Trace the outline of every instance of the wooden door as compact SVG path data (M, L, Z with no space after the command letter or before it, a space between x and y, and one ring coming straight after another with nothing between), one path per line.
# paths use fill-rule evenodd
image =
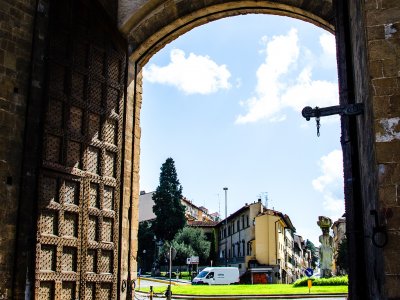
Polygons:
M73 0L52 0L50 4L48 55L47 56L46 103L43 127L42 161L39 175L38 209L36 251L35 299L117 299L118 269L119 209L121 189L121 165L126 53L123 44L118 43L118 39L107 24L107 20L93 1Z

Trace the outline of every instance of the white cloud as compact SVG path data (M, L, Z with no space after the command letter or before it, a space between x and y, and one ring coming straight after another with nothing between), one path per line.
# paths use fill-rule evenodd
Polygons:
M274 36L271 40L263 36L262 41L266 44L264 53L266 54L265 62L258 67L257 74L257 83L254 96L244 101L241 101L241 105L247 109L247 114L237 116L236 123L240 124L258 121L264 119L271 121L282 120L283 116L282 110L289 108L299 111L305 106L328 106L338 104L338 86L336 82L331 82L323 80L312 80L312 61L305 59L308 63L301 71L298 75L294 75L294 79L290 80L297 70L299 64L300 50L298 35L296 29L291 29L286 35ZM336 51L332 46L332 38L327 34L323 34L320 39L320 43L323 49L323 55L334 55ZM304 49L305 53L301 56L311 57L312 55L308 49ZM335 41L333 37L333 47Z
M245 115L239 115L236 120L237 123L241 123L254 122L264 118L268 119L272 117L276 118L276 114L281 110L280 92L284 86L279 80L280 76L288 72L290 66L297 60L299 53L297 30L292 28L287 35L275 36L266 44L266 58L264 63L260 65L257 71L257 77L256 96L242 102L248 109L248 113ZM263 36L264 41L268 40Z
M328 69L332 69L336 68L336 45L335 36L329 33L323 33L320 37L319 41L322 48L323 52L319 58L321 66Z
M325 210L329 213L332 219L336 219L342 215L344 211L343 188L343 164L342 151L338 150L334 150L325 156L321 157L319 163L322 175L312 181L312 184L315 190L320 191L323 195L323 206Z
M334 56L336 55L336 47L335 36L332 34L327 33L323 33L320 37L320 43L325 53L329 55Z
M319 165L323 174L316 179L312 183L314 188L320 192L324 192L327 188L333 184L337 184L339 180L343 180L343 164L342 151L338 150L334 150L327 155L320 158Z
M282 94L281 99L283 105L291 108L297 111L301 111L306 105L313 106L317 104L321 107L336 105L338 102L338 86L334 83L322 80L311 80L312 75L311 70L308 66L299 75L294 85L288 87L286 91Z
M229 89L231 86L229 79L231 75L226 65L219 65L207 56L203 56L190 53L188 57L186 57L185 52L179 49L173 49L170 54L171 61L167 66L161 67L153 64L143 69L143 75L144 79L150 82L171 85L176 87L180 90L187 94L210 94L216 92L221 89Z

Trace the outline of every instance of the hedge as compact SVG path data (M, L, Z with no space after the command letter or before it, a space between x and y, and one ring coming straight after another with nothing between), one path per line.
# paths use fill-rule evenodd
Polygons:
M307 286L307 283L308 279L312 279L312 285L315 286L333 286L344 285L348 285L348 276L346 275L344 276L339 276L327 278L313 278L303 277L294 282L293 286L296 287L300 287Z

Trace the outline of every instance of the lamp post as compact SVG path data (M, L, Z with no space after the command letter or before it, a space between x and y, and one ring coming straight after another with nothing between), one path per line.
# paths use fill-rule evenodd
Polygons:
M157 253L158 251L157 238L155 234L153 237L153 240L155 245L154 252L153 263L151 271L152 276L155 276L156 275L157 261Z
M227 193L228 189L229 188L225 187L223 189L225 193L225 229L227 232ZM225 266L227 266L227 252L228 254L227 247L227 236L225 236Z

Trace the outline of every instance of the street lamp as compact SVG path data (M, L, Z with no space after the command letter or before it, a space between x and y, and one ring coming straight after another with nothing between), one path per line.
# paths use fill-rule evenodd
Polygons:
M151 272L152 276L155 276L156 274L157 267L158 261L157 263L158 248L158 244L156 234L155 236L154 234L153 239L155 246L154 251L153 264Z
M223 189L225 193L225 229L227 232L227 193L228 189L229 188L225 187ZM227 236L225 236L225 266L227 266Z

